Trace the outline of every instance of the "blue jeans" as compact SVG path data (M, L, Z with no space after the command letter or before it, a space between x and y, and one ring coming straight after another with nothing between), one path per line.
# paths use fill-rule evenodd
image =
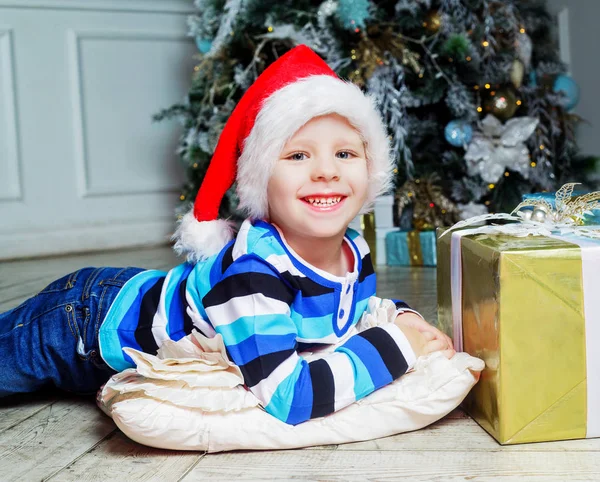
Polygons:
M33 392L52 385L64 390L81 394L93 393L115 373L101 358L99 349L98 330L119 290L131 277L144 270L139 268L83 268L52 283L36 295L10 311L0 314L0 397L18 393Z

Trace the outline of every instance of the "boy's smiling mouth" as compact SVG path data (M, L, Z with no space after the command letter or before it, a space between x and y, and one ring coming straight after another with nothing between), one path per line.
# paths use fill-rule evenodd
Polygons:
M315 195L303 197L302 200L309 205L314 208L318 208L320 210L328 210L332 208L340 205L347 197L339 194L333 195Z

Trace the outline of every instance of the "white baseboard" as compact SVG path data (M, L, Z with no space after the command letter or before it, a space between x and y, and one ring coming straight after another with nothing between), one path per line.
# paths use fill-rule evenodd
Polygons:
M165 219L142 222L114 223L74 227L43 231L24 231L0 232L0 260L68 254L80 252L148 246L165 245L169 243L169 239L175 228L175 219Z

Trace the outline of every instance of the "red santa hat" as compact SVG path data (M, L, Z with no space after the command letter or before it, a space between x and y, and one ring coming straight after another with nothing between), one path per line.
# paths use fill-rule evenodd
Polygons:
M248 217L268 219L267 186L273 166L286 142L304 125L314 117L335 113L344 117L359 132L365 144L369 176L369 186L367 200L361 212L368 212L376 197L390 189L393 164L390 154L388 135L373 99L363 93L358 86L340 79L330 67L307 46L301 45L292 49L269 66L246 91L234 109L223 130L191 211L184 215L173 237L177 254L185 254L190 262L197 262L219 252L233 237L233 226L228 220L217 219L220 202L227 191L236 180L239 208L245 210Z

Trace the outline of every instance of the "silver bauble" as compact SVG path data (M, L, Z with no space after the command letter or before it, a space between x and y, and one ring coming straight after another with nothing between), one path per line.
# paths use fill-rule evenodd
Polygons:
M535 207L531 215L531 220L542 223L546 221L547 213L545 209L540 207Z
M524 220L530 220L532 217L533 210L531 209L521 209L520 211L521 215Z

